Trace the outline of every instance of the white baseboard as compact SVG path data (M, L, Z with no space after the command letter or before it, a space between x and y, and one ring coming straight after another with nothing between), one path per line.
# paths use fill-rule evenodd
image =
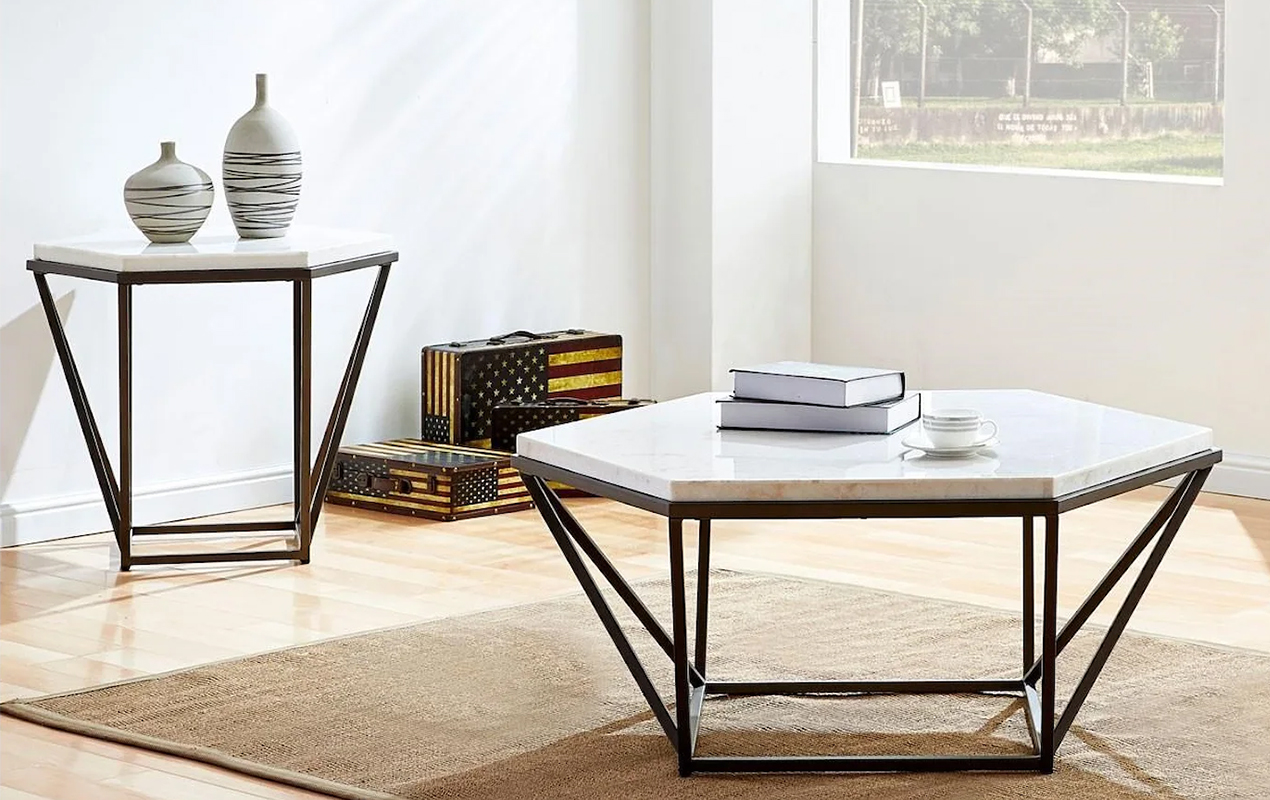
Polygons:
M133 519L142 525L290 502L292 495L292 468L288 465L246 471L208 478L142 487L134 493ZM0 546L6 547L77 536L111 529L110 524L101 495L96 492L0 505Z
M1270 500L1270 457L1229 452L1224 454L1224 461L1215 466L1204 487L1204 491Z

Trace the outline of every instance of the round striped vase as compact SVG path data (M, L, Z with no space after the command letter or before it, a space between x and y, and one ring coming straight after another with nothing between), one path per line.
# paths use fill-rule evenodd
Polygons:
M257 74L256 79L256 101L254 106L233 125L226 140L223 161L223 185L229 212L241 238L273 238L285 236L298 204L301 185L301 155L297 136L289 123L267 103L267 75Z
M186 243L200 228L209 214L214 199L214 188L210 177L203 171L178 159L176 155L174 142L161 142L161 158L126 179L124 187L124 203L133 222L152 243Z

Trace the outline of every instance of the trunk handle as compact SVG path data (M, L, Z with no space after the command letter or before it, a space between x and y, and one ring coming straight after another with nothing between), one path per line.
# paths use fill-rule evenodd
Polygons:
M526 330L518 330L485 339L483 343L496 345L505 344L507 340L516 338L531 341L549 340L557 338L560 333L537 333ZM479 343L483 340L477 340L472 342L465 342L453 341L448 344L452 347L462 347ZM568 329L562 332L567 335L580 335L586 332L581 329Z

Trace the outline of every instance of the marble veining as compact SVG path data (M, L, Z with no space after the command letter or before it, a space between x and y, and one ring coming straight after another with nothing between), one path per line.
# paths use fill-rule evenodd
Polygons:
M905 448L900 441L915 429L909 426L888 436L767 431L717 430L719 394L701 394L519 435L518 454L666 500L679 501L974 499L1046 499L1060 496L1212 448L1212 430L1203 427L1031 390L923 391L923 407L975 408L999 424L999 446L966 459L935 459Z
M392 251L394 247L391 237L381 233L313 227L293 226L285 237L262 239L242 239L232 232L225 233L205 232L184 243L154 244L134 232L111 236L82 237L34 244L34 259L118 271L166 271L186 269L312 267L353 258Z

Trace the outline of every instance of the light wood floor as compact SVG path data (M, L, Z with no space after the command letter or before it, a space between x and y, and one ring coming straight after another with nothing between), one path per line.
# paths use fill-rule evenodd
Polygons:
M0 551L0 700L63 691L393 625L521 603L578 590L565 563L534 512L448 524L421 522L327 506L308 566L140 568L129 574L111 570L109 539L100 535ZM956 521L715 523L715 566L795 574L1008 609L1018 608L1018 521ZM1270 503L1204 494L1190 517L1134 619L1134 630L1270 651ZM57 732L0 717L0 795L7 799L40 798L297 798L315 795L168 757ZM1062 606L1076 605L1166 494L1149 488L1063 517ZM571 501L581 519L631 579L662 573L666 562L664 524L657 518L601 500Z

